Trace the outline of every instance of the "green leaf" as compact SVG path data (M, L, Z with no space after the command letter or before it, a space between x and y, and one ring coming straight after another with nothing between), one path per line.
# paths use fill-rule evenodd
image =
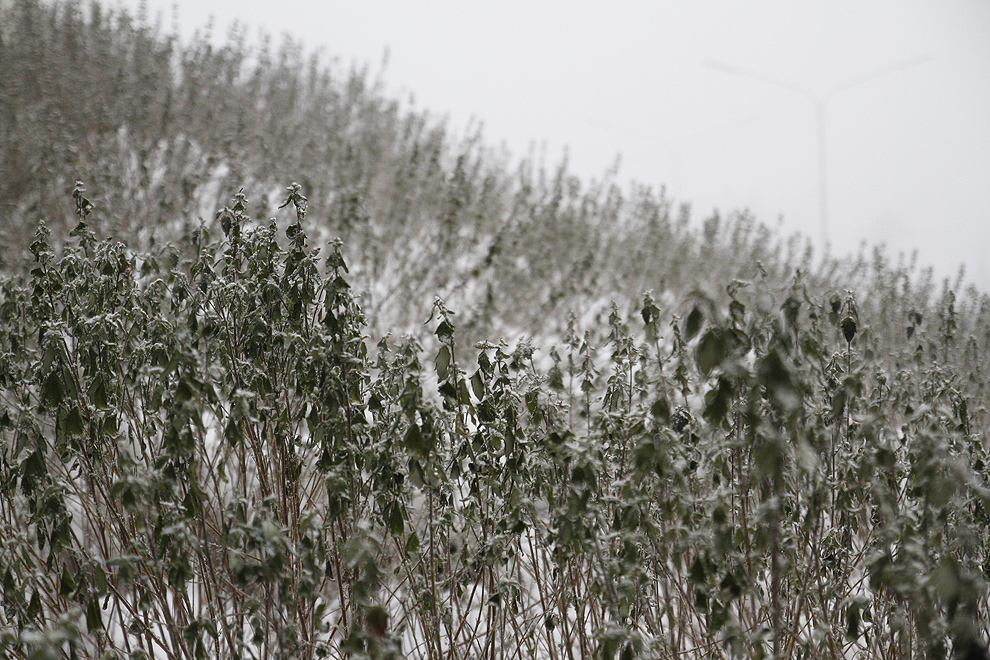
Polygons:
M424 487L426 483L426 476L425 471L421 463L413 457L408 463L409 475L409 479L412 484L418 488Z
M933 588L943 602L950 602L957 599L961 589L965 586L960 579L960 573L958 565L953 558L943 557L939 563L932 572L929 578L929 583Z
M669 402L665 397L661 397L654 402L651 407L651 413L656 420L662 424L666 424L670 422L671 411Z
M859 602L855 600L848 605L846 612L846 635L849 640L856 640L859 636L859 627L861 618L860 614L861 606Z
M420 541L418 536L415 532L411 533L406 542L404 549L404 553L406 557L415 553L419 550L420 545Z
M716 387L707 392L705 398L706 406L703 415L713 426L719 425L725 418L729 410L733 394L734 395L732 383L727 378L719 377Z
M845 317L841 323L841 328L845 339L850 345L855 336L857 331L857 322L851 317Z
M470 380L471 382L472 389L476 397L480 400L484 399L485 387L480 367L472 376Z
M49 344L46 349L43 355L40 370L43 373L49 370L57 356L57 352L54 345Z
M52 551L56 552L69 545L71 538L71 524L69 516L63 516L56 526L54 526L49 537L49 545Z
M605 637L602 641L600 655L603 660L614 660L619 644L619 640L614 637Z
M724 335L720 330L714 328L706 332L699 343L697 348L696 359L699 370L706 376L710 375L713 370L721 364L727 355L727 347Z
M440 323L435 333L441 342L447 342L454 336L454 327L448 320L444 319Z
M801 349L806 356L814 360L820 360L822 356L822 353L820 345L812 335L805 335L801 342Z
M84 434L84 421L78 408L73 407L65 417L65 432L69 435L77 436Z
M387 518L389 531L396 536L400 536L404 531L404 518L402 512L402 508L399 502L393 500L388 507L388 514Z
M531 389L526 392L524 399L528 410L531 415L535 415L539 408L539 391L536 389Z
M41 609L40 591L36 589L33 593L28 605L26 613L28 619L33 620L39 617L41 613Z
M758 444L754 451L754 457L756 470L758 477L769 477L778 473L783 464L784 454L784 449L779 439L767 439Z
M435 361L438 378L442 381L447 380L450 374L451 354L449 347L446 345L442 345L439 351Z
M894 451L886 447L878 447L876 451L876 462L879 467L891 469L895 466L896 460L896 455Z
M731 599L739 597L742 593L742 584L733 571L726 572L726 574L720 584L719 588L722 595Z
M49 407L54 408L61 404L64 394L64 390L60 370L56 369L46 378L43 388L42 397L43 402Z
M772 398L781 410L789 412L797 410L801 406L802 400L801 393L791 375L790 370L777 350L772 350L761 358L757 366L757 372L760 384L766 387Z
M457 406L457 391L452 381L446 381L441 384L438 390L444 401L445 410L455 410Z
M101 563L97 562L93 565L93 583L97 594L102 595L107 593L107 586L108 588L106 572Z
M200 515L201 508L201 504L195 488L189 488L182 502L182 506L185 514L188 518L194 518Z
M93 381L89 389L89 395L92 402L98 409L104 409L108 407L108 399L103 375L99 374Z
M26 497L30 498L34 496L35 489L39 483L44 477L46 470L44 455L41 447L39 447L21 462L20 466L22 491Z
M13 597L22 593L22 592L18 590L11 568L9 566L4 573L2 584L4 593Z
M195 393L189 378L184 376L179 382L176 391L175 399L177 403L182 403L191 400L195 395Z
M459 404L470 407L472 403L466 380L461 379L458 383L457 400Z
M706 581L707 574L705 564L700 555L699 555L694 558L691 566L689 575L691 582L697 585L703 585Z
M226 439L231 446L236 448L243 439L243 431L240 423L236 420L234 416L230 416L224 430L224 434ZM310 429L311 433L313 433L312 427Z
M702 313L698 307L694 307L686 319L683 331L684 340L689 341L698 333L704 321Z
M94 595L89 600L87 604L86 614L87 632L90 634L95 634L103 628L102 613L98 597Z
M428 456L432 448L426 437L425 438L418 424L412 423L409 427L404 437L404 442L405 446L409 452L417 456L424 458Z
M649 322L645 324L645 333L647 342L652 343L657 342L659 335L656 322Z
M489 399L485 398L477 407L477 412L479 421L485 424L490 424L496 421L496 409Z
M116 414L110 413L104 419L102 428L105 435L114 436L119 432L119 421Z
M59 586L59 594L62 598L66 598L74 592L76 588L76 583L69 572L67 564L64 564Z
M710 632L716 632L722 629L729 620L730 618L731 610L720 603L713 600L711 610L711 619Z
M848 396L848 391L844 388L840 388L833 394L831 402L831 412L833 420L839 420L843 416Z

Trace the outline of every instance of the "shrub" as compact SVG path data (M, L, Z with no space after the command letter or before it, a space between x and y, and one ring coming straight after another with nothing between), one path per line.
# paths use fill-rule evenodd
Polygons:
M74 238L58 255L43 223L30 247L37 263L29 276L4 280L0 296L0 503L2 590L0 645L12 657L394 657L685 657L942 657L982 649L987 603L987 447L950 372L919 368L911 378L887 378L870 355L876 340L855 300L819 301L797 281L783 290L759 281L735 284L727 306L698 292L683 322L663 312L648 295L635 317L614 308L606 326L573 329L544 374L529 346L481 343L473 351L458 344L455 313L436 300L429 356L415 339L384 338L370 350L339 242L309 246L306 199L294 184L284 200L296 212L282 225L252 222L242 193L216 215L223 238L198 229L181 245L141 254L93 235L86 191L78 185Z

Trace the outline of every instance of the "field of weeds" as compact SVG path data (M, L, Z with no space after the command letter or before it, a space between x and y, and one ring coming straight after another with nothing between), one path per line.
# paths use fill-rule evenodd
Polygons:
M458 139L428 114L404 110L366 70L340 71L291 43L249 45L240 33L219 49L205 36L184 45L141 18L101 6L23 0L0 10L0 647L5 658L170 658L986 658L990 545L987 414L990 361L990 297L874 251L851 260L818 259L799 238L779 237L744 213L695 221L660 191L619 185L610 173L590 183L539 162L508 163L475 132Z

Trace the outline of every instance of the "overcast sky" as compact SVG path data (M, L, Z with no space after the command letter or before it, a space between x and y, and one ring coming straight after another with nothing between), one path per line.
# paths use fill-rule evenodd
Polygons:
M934 265L939 275L953 275L964 261L969 279L990 291L990 2L984 0L777 2L518 0L472 1L145 0L151 13L162 12L168 27L176 5L181 33L187 37L214 16L216 33L222 36L235 18L249 27L248 33L292 34L310 48L320 47L346 65L353 61L379 66L388 49L385 83L395 94L464 128L473 117L483 122L486 139L524 156L532 145L546 145L548 160L556 164L567 147L572 171L586 178L601 175L621 152L620 180L665 187L676 201L691 202L695 218L747 208L760 220L822 240L816 98L823 109L828 237L834 253L854 252L861 242L886 242L893 256L918 249L920 263Z

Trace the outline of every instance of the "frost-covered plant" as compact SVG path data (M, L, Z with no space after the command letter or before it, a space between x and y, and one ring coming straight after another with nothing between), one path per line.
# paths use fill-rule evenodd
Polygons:
M429 353L414 339L384 338L369 351L365 315L352 293L340 242L311 245L308 201L294 183L284 197L292 215L282 223L252 221L243 192L215 217L223 237L200 228L178 244L139 254L88 229L98 216L80 184L75 193L77 224L59 255L43 223L30 247L36 263L30 275L5 279L0 290L0 586L0 650L9 657L425 657L899 657L982 657L987 630L988 495L986 421L951 369L922 362L893 375L865 308L853 295L821 300L798 279L782 288L762 280L734 282L727 305L699 291L687 300L684 322L647 296L635 315L614 306L605 325L572 329L544 374L532 344L459 344L455 311L435 300Z

